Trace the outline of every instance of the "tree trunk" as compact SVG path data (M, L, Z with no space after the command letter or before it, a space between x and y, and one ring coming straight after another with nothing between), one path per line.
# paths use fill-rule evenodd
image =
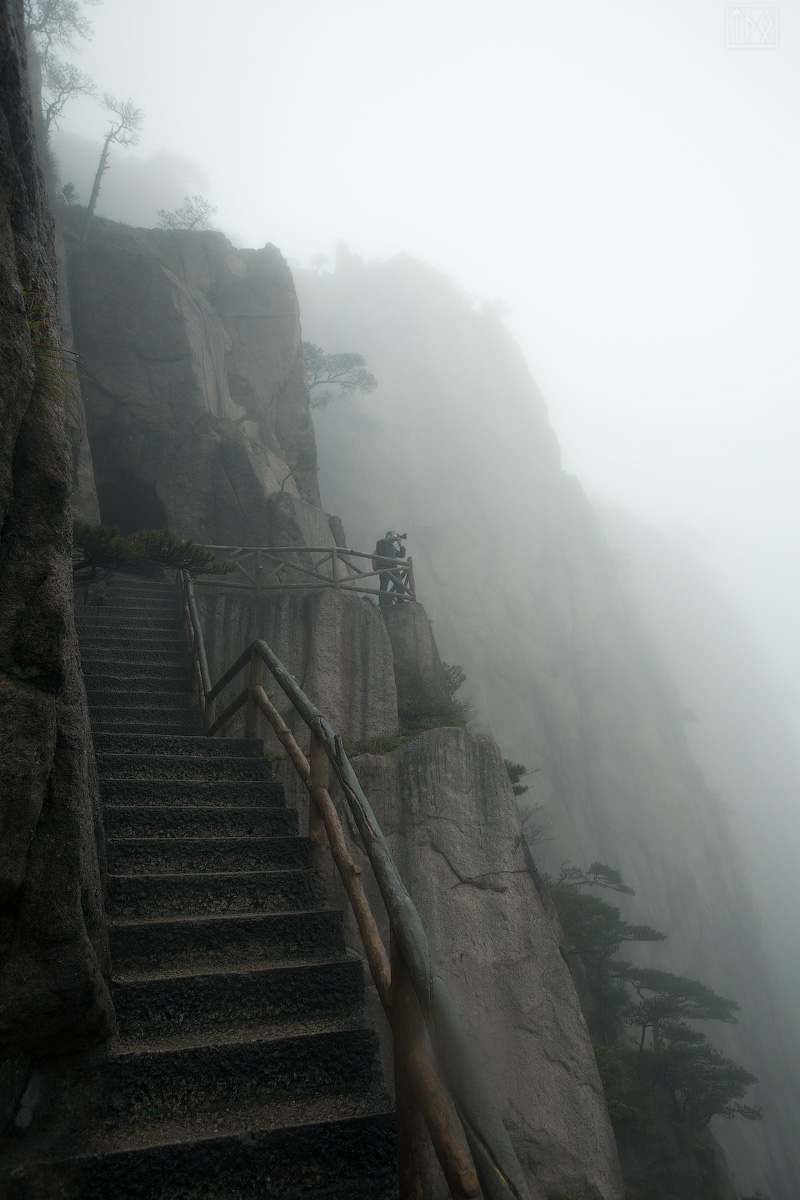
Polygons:
M108 159L113 133L111 130L106 137L100 158L85 216L81 240L82 244L86 245L93 215L97 202L103 173L108 169Z

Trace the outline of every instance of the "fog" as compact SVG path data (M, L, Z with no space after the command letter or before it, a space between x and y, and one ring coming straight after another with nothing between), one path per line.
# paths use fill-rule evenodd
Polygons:
M302 264L318 252L333 257L338 238L369 260L405 251L449 274L479 303L503 298L509 327L523 348L547 399L567 466L592 494L690 542L732 593L771 655L776 672L794 687L800 666L795 609L800 580L795 531L798 491L798 253L798 5L782 3L777 47L727 47L724 6L676 0L667 7L628 0L550 4L536 1L296 0L292 5L243 1L225 10L202 0L140 1L107 0L89 13L95 33L77 60L103 90L134 99L147 112L138 149L114 152L97 211L117 218L153 225L158 209L176 207L181 195L203 191L217 208L217 225L242 245L273 243ZM86 99L65 110L62 130L99 144L106 123L99 105ZM91 173L86 160L63 145L64 172L86 199Z
M101 215L147 226L190 194L203 193L217 209L213 222L241 247L275 243L296 267L328 257L298 290L308 298L306 330L335 329L344 305L325 311L325 294L347 283L328 274L341 243L368 263L406 254L451 278L477 310L491 305L520 347L544 395L565 466L606 513L610 544L631 554L628 585L700 724L687 738L742 843L786 991L796 986L793 859L800 757L797 710L800 651L796 614L800 577L795 524L800 488L795 461L800 432L797 273L800 176L795 133L800 115L798 5L757 6L768 45L734 44L741 30L724 4L676 0L667 7L619 1L459 0L242 2L226 11L203 0L130 4L108 0L89 11L95 33L77 60L103 90L132 100L147 111L138 148L114 151L97 206ZM490 451L474 447L486 414L536 395L510 353L502 395L474 368L461 313L449 339L451 371L443 367L440 333L430 330L426 374L406 355L383 394L392 445L430 479L436 468L435 437L447 448L440 457L492 486L492 505L476 499L469 512L475 526L491 517L512 564L526 544L524 503L512 511L510 477L532 481L550 453L516 433L542 424L510 419ZM55 145L63 174L86 200L107 121L98 103L83 99L66 109ZM367 333L362 344L326 344L326 350L375 351L374 370L404 356L391 320ZM453 526L466 500L443 465L441 494L416 487L414 505L429 494ZM433 572L438 513L409 512L423 557L426 528ZM380 389L351 408L365 424L382 421ZM527 597L503 594L509 629L525 626ZM621 761L608 764L606 809L625 791ZM636 822L644 773L631 780L623 829ZM458 653L446 635L449 578L440 580L442 651ZM392 490L380 479L361 526ZM588 835L572 832L576 853L595 854ZM586 828L599 819L588 780ZM425 323L424 300L404 310L396 310ZM450 406L433 413L437 381ZM510 717L503 748L518 754ZM508 345L492 321L481 336ZM414 440L406 437L412 412L422 413ZM364 488L356 460L347 481ZM553 629L561 615L553 588Z

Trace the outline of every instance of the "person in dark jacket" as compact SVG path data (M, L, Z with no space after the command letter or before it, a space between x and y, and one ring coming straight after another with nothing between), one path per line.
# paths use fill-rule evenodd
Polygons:
M377 541L375 551L375 565L380 572L379 579L381 592L388 592L391 584L391 590L401 593L406 591L404 585L393 578L389 572L397 560L405 559L405 550L402 540L402 536L393 531L388 531L385 536ZM379 605L391 604L392 599L387 595L379 595Z

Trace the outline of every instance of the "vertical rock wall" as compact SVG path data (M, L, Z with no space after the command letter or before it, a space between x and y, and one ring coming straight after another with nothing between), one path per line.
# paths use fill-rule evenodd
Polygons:
M616 564L578 482L563 473L543 400L506 328L495 318L476 312L446 278L406 258L367 266L343 256L334 275L297 274L304 336L328 349L363 353L379 384L375 394L332 403L316 420L324 500L341 513L354 544L368 545L388 527L407 529L417 585L444 657L463 666L481 726L494 733L507 755L534 771L526 801L542 805L554 839L541 850L552 868L567 860L586 865L598 858L618 868L637 893L624 915L666 931L669 940L652 950L653 965L701 979L742 1006L738 1027L708 1030L714 1042L761 1078L753 1099L765 1107L763 1125L720 1122L717 1131L746 1191L760 1187L775 1200L793 1200L800 1168L795 1129L800 1123L800 1056L761 943L758 913L726 815L707 787L686 743L682 703L617 579Z
M52 227L35 148L26 76L21 0L0 6L0 277L0 759L0 1055L3 1059L3 1119L7 1118L26 1076L24 1065L33 1056L81 1048L107 1035L114 1020L107 987L108 953L104 926L99 832L99 808L85 697L79 666L72 607L69 504L71 461L63 400L49 395L39 379L23 289L46 323L39 336L55 339L56 277Z
M290 272L276 247L236 251L222 234L211 232L136 230L95 219L87 246L66 228L72 320L82 365L88 432L102 519L127 531L143 527L169 527L172 532L210 544L270 545L269 496L282 490L319 507L314 434L310 419L296 298Z

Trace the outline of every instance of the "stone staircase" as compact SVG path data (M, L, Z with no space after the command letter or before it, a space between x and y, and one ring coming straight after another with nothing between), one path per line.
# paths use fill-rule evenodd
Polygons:
M100 1200L139 1197L151 1200L381 1199L397 1196L394 1120L381 1076L375 1035L365 1022L363 967L344 947L341 913L324 907L323 880L305 867L307 844L257 741L204 739L189 697L190 662L173 586L118 577L110 585L106 604L76 610L101 786L107 843L109 923L118 1032L108 1047L43 1069L39 1109L30 1135L19 1137L11 1189L12 1200Z

